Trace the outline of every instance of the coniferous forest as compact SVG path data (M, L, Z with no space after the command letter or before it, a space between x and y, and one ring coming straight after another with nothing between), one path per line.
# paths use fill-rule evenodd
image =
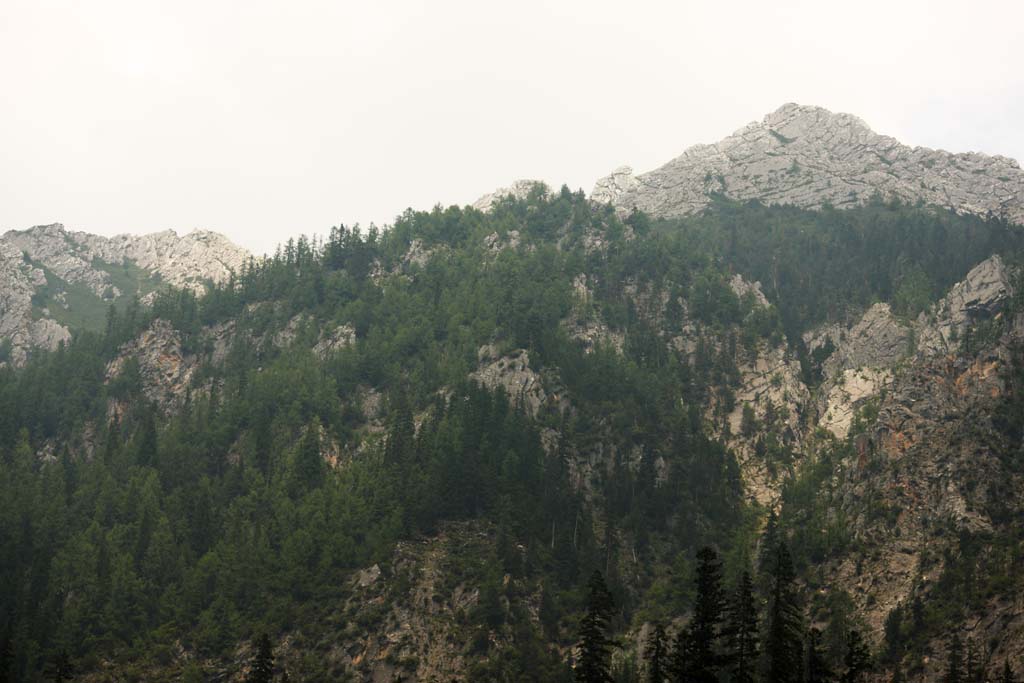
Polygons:
M1012 588L1024 567L1024 525L999 518L986 529L950 531L950 551L923 598L893 606L881 630L861 619L846 584L827 572L868 542L840 506L822 503L857 459L871 405L844 440L817 433L812 455L797 452L780 416L744 415L743 429L779 485L777 504L765 505L748 495L725 417L734 410L742 367L765 348L782 348L811 392L823 382L823 358L804 339L816 327L847 322L881 301L903 320L918 319L975 265L996 253L1015 266L1024 239L1018 227L923 207L876 201L858 209L809 211L719 200L699 217L658 221L638 212L623 218L567 189L552 193L539 186L527 199L503 199L490 213L455 207L404 213L385 231L337 225L326 237L299 238L200 295L165 287L151 303L110 309L101 331L81 331L54 352L36 352L23 367L0 366L0 681L135 680L359 681L357 640L392 629L385 615L416 593L422 574L395 558L438 562L437 584L408 612L445 635L471 681L826 683L911 680L921 675L923 658L941 661L946 683L1021 680L1008 662L988 655L1000 644L963 639L948 626L985 613L992 597ZM122 351L159 320L196 366L174 402L156 400L146 368ZM988 441L1000 452L1003 479L1024 470L1018 437L1024 427L1018 362ZM481 363L524 351L545 389L542 398L483 381ZM1014 318L1016 298L1004 315L963 342L964 354L981 354ZM352 331L352 342L314 353L323 329ZM736 274L761 283L767 306L729 286ZM426 664L379 652L397 680ZM442 588L471 595L450 612L440 610ZM379 572L376 603L360 597L370 567ZM577 333L582 320L600 320L601 333L588 342ZM869 520L898 519L898 510L871 508Z

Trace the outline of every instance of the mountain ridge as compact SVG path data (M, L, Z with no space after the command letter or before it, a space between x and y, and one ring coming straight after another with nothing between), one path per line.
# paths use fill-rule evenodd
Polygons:
M252 255L219 233L197 230L181 235L172 230L139 235L123 234L107 237L66 229L60 222L21 230L10 230L0 236L0 280L4 285L4 294L0 298L0 339L8 339L11 347L7 354L16 363L21 363L33 348L55 349L60 342L69 340L73 328L99 324L106 306L136 296L144 298L153 294L160 285L169 285L201 292L208 282L222 283L246 263Z
M590 196L593 201L612 204L625 213L635 208L660 217L679 217L705 209L715 193L740 201L755 199L767 204L787 204L816 210L827 204L837 207L861 205L877 194L909 203L923 202L967 214L998 217L1016 224L1024 224L1024 172L1017 161L1004 156L973 152L955 153L905 145L894 138L874 132L862 119L850 114L832 112L821 107L789 103L716 143L695 145L657 169L637 175L626 165L597 181Z

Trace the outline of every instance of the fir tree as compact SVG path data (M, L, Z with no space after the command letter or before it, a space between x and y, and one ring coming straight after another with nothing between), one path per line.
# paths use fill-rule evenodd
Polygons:
M821 632L816 628L811 628L808 634L805 648L806 652L805 683L829 683L834 680L834 675L827 661L822 643Z
M852 629L849 633L844 664L845 670L842 679L843 683L857 683L871 667L871 654L858 629Z
M964 675L966 683L984 683L984 668L979 659L976 647L973 638L968 638L966 642L966 656L964 670Z
M944 683L965 683L963 672L963 646L958 634L953 633L947 645L947 660L946 667L943 678Z
M3 640L0 643L0 683L11 683L15 680L14 675L14 653L12 640L9 626L4 632Z
M1008 660L1004 660L1004 665L1002 673L1000 679L1000 683L1016 683L1015 675L1010 665Z
M717 670L721 659L718 649L721 623L723 619L724 597L721 582L721 564L715 551L709 547L703 547L697 554L696 588L697 592L693 615L687 630L691 642L688 680L694 683L714 683L717 679Z
M646 679L648 683L664 683L666 675L666 634L663 626L659 623L653 626L645 644L645 658L647 662L647 675Z
M293 497L298 497L320 486L324 477L324 462L321 454L320 433L321 426L319 420L315 418L307 427L306 431L299 443L292 462L290 484Z
M581 620L578 645L579 659L574 671L575 680L579 683L611 683L612 679L610 671L610 655L613 644L607 635L613 604L611 595L600 571L595 570L588 584L588 596L586 613Z
M795 683L799 681L802 668L801 663L802 640L801 613L795 586L795 574L790 554L784 542L777 546L772 574L773 578L768 608L764 656L765 660L766 677L769 683Z
M47 678L54 683L61 683L72 679L73 673L69 656L67 651L62 650L51 663L47 671Z
M669 668L670 680L674 683L683 683L689 680L689 673L691 668L692 650L692 640L688 628L684 628L679 630L674 640L674 644L669 663Z
M273 668L274 660L271 642L269 636L264 633L259 637L255 643L256 654L251 666L249 673L246 679L246 683L271 683L273 679Z
M735 683L752 683L758 654L758 616L753 593L753 586L749 573L744 571L739 580L727 607L726 620L723 631L726 647L726 660L731 679Z

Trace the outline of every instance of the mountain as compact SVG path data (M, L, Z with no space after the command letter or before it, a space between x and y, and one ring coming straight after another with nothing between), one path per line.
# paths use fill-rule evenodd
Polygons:
M80 262L145 303L118 306L54 351L41 350L0 369L0 586L0 673L34 682L69 662L81 680L246 680L266 634L277 674L310 681L572 681L589 578L599 570L610 588L614 681L642 680L652 626L685 636L702 588L703 546L715 548L729 593L748 572L756 617L764 627L791 561L790 638L799 650L818 641L826 665L849 681L944 680L951 635L961 638L971 681L1024 667L1024 321L1024 230L1007 220L869 196L862 203L804 208L710 196L699 213L660 216L523 181L475 206L406 212L385 232L334 227L325 240L300 238L228 279L173 275L159 258L108 269L106 256L67 260L70 246L48 256L20 233L8 263L38 292L40 281L87 283ZM115 276L143 262L162 279L122 288ZM858 637L867 642L873 661L865 674L847 668Z
M815 209L827 204L839 208L862 205L876 194L911 204L922 203L947 208L959 213L1000 218L1016 224L1024 224L1024 173L1015 159L974 153L954 153L904 145L890 137L874 133L860 118L847 114L836 114L819 107L786 104L757 122L751 123L716 144L695 145L658 169L635 176L629 167L622 167L597 182L590 196L594 201L611 203L627 212L635 207L654 216L674 217L692 214L705 208L715 193L740 201L753 200L768 204L783 204Z
M181 237L171 230L147 235L120 235L109 238L65 229L63 225L53 224L20 231L9 231L0 237L0 338L10 343L6 355L19 364L33 348L55 349L58 343L69 341L72 329L97 329L104 324L107 308L112 304L124 305L135 295L144 300L162 285L202 289L209 283L224 282L232 272L238 273L250 257L249 253L217 233L197 230Z

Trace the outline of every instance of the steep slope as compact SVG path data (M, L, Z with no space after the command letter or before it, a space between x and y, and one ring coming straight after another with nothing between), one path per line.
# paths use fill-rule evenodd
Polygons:
M693 146L659 169L638 175L625 166L597 182L590 196L595 202L610 203L627 213L635 207L654 216L675 217L694 213L708 206L710 194L717 193L739 201L754 200L769 204L785 204L814 209L827 204L837 207L859 206L876 194L913 204L919 202L979 216L992 215L1016 224L1024 224L1024 173L1013 159L976 153L954 153L904 145L890 137L874 133L860 118L847 114L836 114L819 107L786 104L757 122L750 123L718 143Z
M198 230L180 237L171 230L145 235L120 235L108 238L77 231L68 231L60 223L18 231L9 231L0 238L0 291L4 292L0 307L0 342L7 340L10 346L5 355L17 363L23 362L27 353L34 348L54 349L60 341L66 341L73 330L102 326L108 305L138 296L144 298L162 284L200 291L210 282L223 282L249 259L249 253L217 233Z
M493 203L488 213L455 207L408 214L383 235L335 229L324 244L302 240L230 285L158 298L153 308L116 314L98 335L81 336L60 353L36 355L22 369L0 369L0 553L0 611L13 621L17 670L37 674L65 650L89 681L120 675L148 680L241 679L252 657L251 640L266 630L274 640L280 667L307 680L561 680L569 676L585 580L597 568L614 590L621 681L640 673L638 644L655 620L679 629L692 607L693 552L706 542L721 550L726 577L760 569L761 531L769 510L779 511L779 537L790 545L805 596L804 627L861 628L882 660L876 675L886 680L897 663L932 681L943 664L939 639L951 630L973 634L990 671L1005 658L1019 667L1024 643L1019 616L1020 435L1024 430L1023 377L1013 375L1020 333L1019 230L930 208L874 203L847 211L809 211L717 201L710 212L680 220L625 219L575 193L531 187L524 197ZM52 270L20 261L23 278Z

